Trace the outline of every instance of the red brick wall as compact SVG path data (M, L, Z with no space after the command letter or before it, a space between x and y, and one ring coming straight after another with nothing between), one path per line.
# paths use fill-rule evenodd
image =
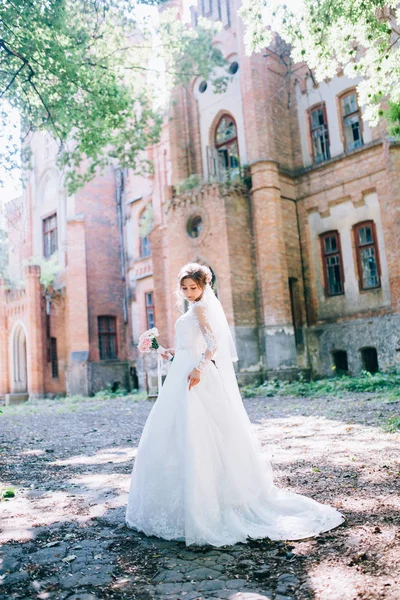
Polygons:
M121 246L119 236L116 197L116 182L112 168L108 168L103 175L98 174L95 179L78 192L76 200L76 213L84 213L86 256L88 318L89 328L89 361L99 361L98 333L97 317L103 315L116 316L117 322L118 357L124 361L127 356L126 326L123 309L124 287L121 270ZM82 265L78 264L72 268L80 269Z

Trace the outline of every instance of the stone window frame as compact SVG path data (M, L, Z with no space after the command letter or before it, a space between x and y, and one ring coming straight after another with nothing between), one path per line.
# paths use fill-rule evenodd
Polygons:
M58 233L57 212L53 212L50 214L42 217L42 225L43 247L43 258L49 259L52 255L56 253L58 249ZM52 219L55 219L55 227L50 229L46 230L46 224L50 224ZM46 241L49 236L50 238L50 251L51 252L47 253L47 245ZM54 237L51 235L54 234Z
M359 106L358 99L357 91L355 87L351 87L343 91L337 96L338 100L340 120L340 133L343 146L345 152L349 151L349 152L364 145L364 126L361 111L361 107ZM361 142L360 146L353 148L348 148L346 140L345 131L344 119L358 112L360 126ZM355 93L357 105L357 110L345 116L343 110L343 101L347 96L351 95Z
M307 109L307 111L309 126L308 130L309 132L309 142L311 149L311 155L313 160L313 164L321 164L331 158L330 149L330 144L329 125L327 115L326 105L325 101L320 101ZM324 124L326 128L327 144L327 156L322 160L316 161L315 149L313 139L312 116L311 116L313 112L318 109L322 109L324 117Z
M324 289L326 297L335 297L346 294L344 285L345 283L342 252L340 234L338 230L331 230L320 234L321 257L322 259L324 278ZM327 258L337 255L339 258L339 265L340 279L342 286L342 292L331 293L329 287L329 282ZM327 237L331 237L336 236L336 242L337 250L334 252L326 252L324 241Z
M146 325L147 329L150 329L154 327L156 322L155 317L154 291L150 289L150 291L145 292L145 303L146 321ZM151 296L151 302L152 303L148 304L147 299L148 301L148 296ZM149 317L150 313L152 316L152 323Z
M114 360L118 358L118 349L117 326L117 318L112 315L100 315L97 317L98 333L98 338L99 356L100 360ZM115 351L113 356L109 351L109 341L114 340L114 345ZM106 344L107 348L106 355L102 352L102 348L104 348L104 340L106 340ZM107 327L105 328L101 327L102 320L105 320L106 319ZM113 326L113 330L110 330L109 326L112 322Z
M369 219L360 222L353 225L353 230L358 276L359 291L363 292L367 292L371 290L380 289L382 286L382 279L380 261L379 248L376 230L376 226L373 220ZM375 255L378 279L379 281L378 285L371 287L364 287L363 268L362 270L361 251L363 249L369 248L373 247L375 251ZM368 225L371 226L373 241L367 244L359 244L359 237L358 233L361 228Z

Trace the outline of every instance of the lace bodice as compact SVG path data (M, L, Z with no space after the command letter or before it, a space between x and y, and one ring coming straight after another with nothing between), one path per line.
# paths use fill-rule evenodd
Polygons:
M189 350L198 351L201 356L201 358L196 368L200 370L204 369L210 362L216 350L216 339L207 319L206 310L206 305L204 301L190 303L188 311L179 318L176 323L175 330L176 335L175 340L176 351L183 350Z

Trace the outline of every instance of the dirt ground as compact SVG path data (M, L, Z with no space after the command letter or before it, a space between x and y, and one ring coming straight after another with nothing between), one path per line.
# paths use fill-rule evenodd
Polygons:
M46 400L31 402L19 407L3 407L0 416L0 468L2 493L9 497L0 502L0 599L79 600L125 600L226 598L232 600L347 600L400 599L400 469L399 434L385 432L382 426L388 418L399 414L399 404L368 394L359 394L340 399L254 398L244 401L256 432L272 461L277 485L334 505L346 515L346 523L335 530L312 539L288 544L261 540L219 549L187 547L183 544L146 537L125 527L124 515L131 470L138 441L152 403L128 397L109 400L87 399Z

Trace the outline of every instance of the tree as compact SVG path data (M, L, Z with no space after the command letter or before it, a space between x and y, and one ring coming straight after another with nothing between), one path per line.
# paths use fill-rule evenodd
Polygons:
M292 58L298 62L305 61L312 70L317 80L322 80L333 77L341 70L351 78L362 78L357 86L360 102L365 108L365 118L373 125L377 124L381 116L385 113L391 125L391 132L396 135L400 135L400 10L398 0L304 0L294 9L265 0L244 0L241 13L246 25L246 44L248 52L256 51L269 45L274 31L292 46Z
M224 58L211 46L216 26L204 23L194 30L189 29L166 11L157 28L147 16L140 16L140 5L128 0L8 0L0 3L0 97L18 110L22 118L24 140L29 140L29 135L36 130L48 130L59 144L58 161L65 168L67 188L72 192L92 178L97 170L114 161L122 168L128 167L140 173L148 166L141 158L146 147L158 140L162 119L159 84L179 84L198 74L207 79L215 66L224 64ZM1 158L11 169L19 149L11 138ZM8 119L4 107L0 112L4 124ZM147 4L157 4L155 0L141 0ZM163 71L164 63L170 66Z

